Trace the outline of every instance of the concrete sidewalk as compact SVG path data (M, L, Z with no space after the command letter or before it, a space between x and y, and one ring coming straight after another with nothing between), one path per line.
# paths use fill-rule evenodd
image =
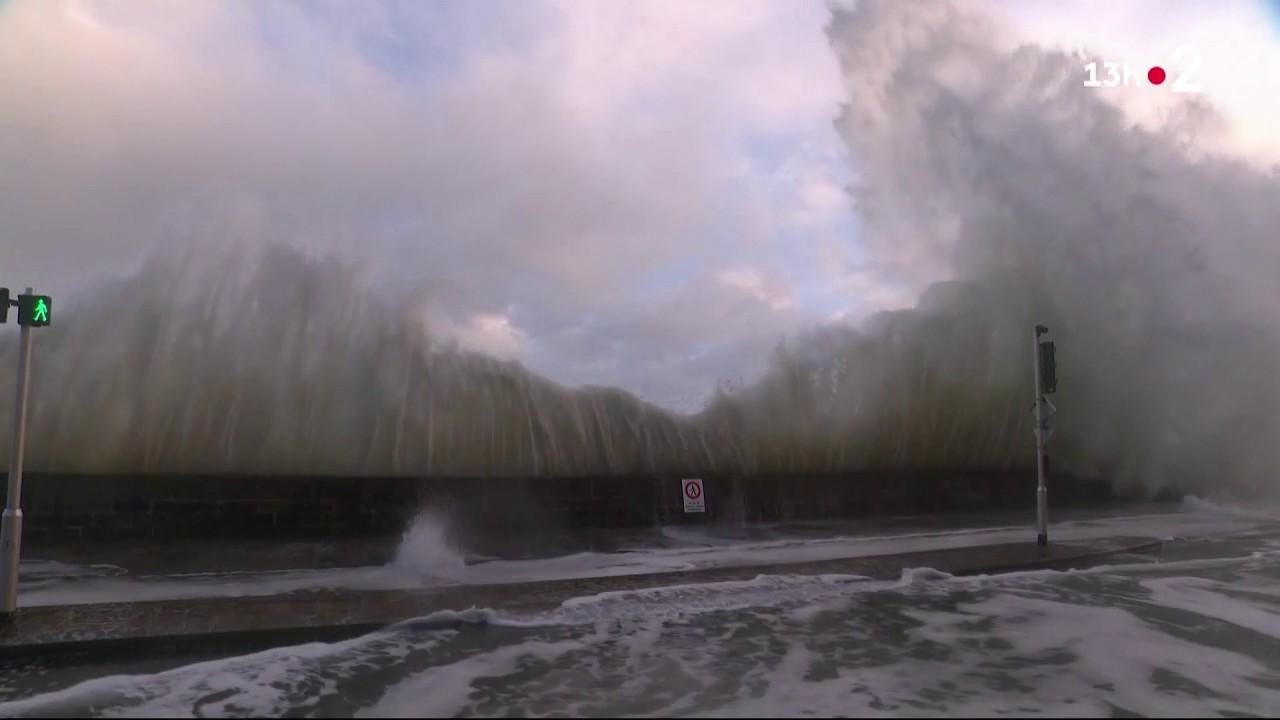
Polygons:
M460 610L475 607L514 612L551 610L573 597L678 584L747 580L762 574L853 574L885 579L897 578L905 568L928 567L955 574L982 574L1044 568L1063 569L1088 567L1125 553L1158 554L1162 543L1146 538L1117 538L1106 541L1039 548L1032 543L1005 544L779 565L764 565L583 579L391 591L319 590L268 596L37 607L21 609L0 630L0 660L29 659L59 654L209 651L219 649L235 652L298 642L339 640L364 634L395 623L443 610Z

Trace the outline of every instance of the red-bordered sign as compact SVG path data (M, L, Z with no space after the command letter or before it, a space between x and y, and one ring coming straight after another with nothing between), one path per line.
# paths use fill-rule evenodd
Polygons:
M702 479L683 479L681 482L681 489L683 497L684 509L685 513L701 513L705 512L705 489Z

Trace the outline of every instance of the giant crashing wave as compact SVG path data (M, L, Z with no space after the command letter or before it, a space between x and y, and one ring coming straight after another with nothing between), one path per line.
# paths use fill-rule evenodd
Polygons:
M1280 219L1276 175L1195 152L1196 113L1171 117L1160 131L1145 130L1080 86L1077 64L1063 54L1031 46L997 49L986 22L945 3L859 3L854 10L835 10L828 37L843 69L849 101L836 123L859 167L853 196L875 269L899 280L927 279L930 265L941 265L953 279L926 287L915 309L873 315L862 327L822 326L779 347L762 379L737 393L716 389L703 412L678 416L614 388L564 388L513 364L434 342L425 327L369 294L351 268L275 245L245 256L158 254L133 277L109 283L41 334L29 438L29 468L57 472L189 472L481 476L563 476L654 473L831 474L907 470L1005 470L1032 466L1030 369L1032 324L1049 324L1059 345L1059 426L1052 443L1056 468L1136 489L1204 487L1268 490L1280 447L1272 369L1280 367L1280 252L1269 234ZM15 342L0 343L0 363L12 368Z

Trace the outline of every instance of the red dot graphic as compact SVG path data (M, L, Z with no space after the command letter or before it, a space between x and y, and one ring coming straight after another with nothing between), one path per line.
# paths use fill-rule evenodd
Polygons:
M1154 85L1159 85L1163 83L1166 78L1166 74L1163 68L1159 66L1153 66L1148 72L1148 80Z

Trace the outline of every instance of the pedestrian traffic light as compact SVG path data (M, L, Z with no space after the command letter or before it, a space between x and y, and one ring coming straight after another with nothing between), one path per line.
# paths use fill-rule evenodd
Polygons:
M8 288L0 288L0 324L7 323L7 318L10 305L10 294Z
M1055 345L1053 341L1044 341L1039 344L1040 360L1040 370L1041 392L1045 394L1051 394L1056 392L1056 370Z
M18 296L18 325L35 327L46 326L51 323L51 298L47 296L23 294Z

